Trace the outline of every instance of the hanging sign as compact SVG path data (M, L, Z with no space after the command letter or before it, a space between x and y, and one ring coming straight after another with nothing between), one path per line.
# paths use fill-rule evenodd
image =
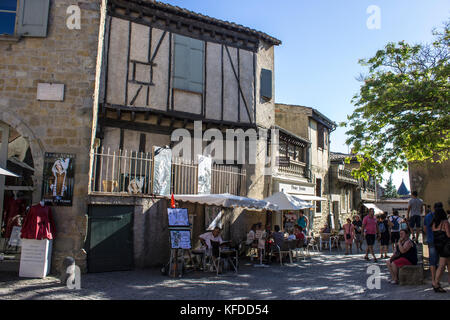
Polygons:
M170 182L171 184L171 178L172 150L159 147L154 147L153 154L154 163L153 186L153 194L157 195L166 196L170 195L171 191Z
M212 159L213 158L200 155L198 157L198 194L210 194L211 192L211 173Z

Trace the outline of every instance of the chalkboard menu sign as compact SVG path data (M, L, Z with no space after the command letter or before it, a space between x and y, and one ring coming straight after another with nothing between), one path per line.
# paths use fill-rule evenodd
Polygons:
M191 249L191 232L190 228L188 210L185 208L168 208L168 220L170 236L171 248L174 249Z
M190 230L170 230L170 234L171 246L172 249L190 249L191 247L191 239Z
M168 208L168 213L169 227L189 227L189 221L188 210L184 208Z

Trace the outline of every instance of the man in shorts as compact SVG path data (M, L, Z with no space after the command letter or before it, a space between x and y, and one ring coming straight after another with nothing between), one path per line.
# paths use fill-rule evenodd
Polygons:
M415 229L415 235L412 240L418 242L419 240L419 235L421 232L421 219L422 211L424 207L424 204L422 200L417 197L418 195L417 191L413 191L412 194L412 199L409 200L408 208L407 213L407 219L409 222L409 226L410 228L413 233Z
M400 231L402 218L400 216L399 218L399 213L397 210L393 210L393 215L389 217L389 225L391 229L391 240L393 252L394 252L395 248L396 245L400 238Z
M362 225L363 234L366 240L367 245L366 252L364 259L369 260L368 256L369 252L370 251L374 259L374 262L378 262L375 256L373 247L375 242L376 236L379 232L378 227L377 220L374 216L374 209L372 208L370 209L369 210L369 214L365 217L364 217Z

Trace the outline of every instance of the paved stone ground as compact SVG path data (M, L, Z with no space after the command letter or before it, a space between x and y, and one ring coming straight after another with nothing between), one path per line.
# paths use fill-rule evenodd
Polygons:
M0 272L0 299L126 299L171 299L207 300L212 299L222 300L245 299L255 299L259 300L272 299L292 300L297 299L351 299L374 300L443 299L450 300L450 285L447 285L447 273L442 279L448 293L440 294L434 293L429 280L422 286L402 286L388 284L388 272L384 259L375 264L381 268L381 289L368 290L366 283L368 278L367 267L375 263L363 260L363 255L346 255L326 252L307 259L282 266L275 263L267 268L256 268L248 261L243 261L237 274L230 272L217 276L213 273L193 272L176 279L161 275L158 269L151 269L122 272L103 273L82 275L80 290L70 290L60 284L59 279L50 276L45 279L19 279L16 274Z

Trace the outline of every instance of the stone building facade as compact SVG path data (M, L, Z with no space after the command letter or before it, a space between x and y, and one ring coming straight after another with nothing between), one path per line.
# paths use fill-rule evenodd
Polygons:
M11 14L17 16L16 23L10 26L13 31L8 35L0 35L0 125L2 129L4 166L17 165L23 167L30 166L30 181L0 180L1 201L5 192L21 190L29 205L39 202L42 198L44 157L46 152L55 153L66 153L75 155L73 200L71 206L52 206L57 231L53 246L53 270L58 269L62 259L67 256L75 257L77 264L85 270L85 254L82 248L86 234L86 225L89 161L89 149L91 138L92 110L95 81L99 26L100 22L100 1L41 0L37 1L19 0L17 8ZM63 98L46 97L47 92L38 100L38 84L64 84ZM16 139L22 139L24 148L30 154L26 157L20 157L20 149L14 149ZM70 18L79 23L80 29L67 27ZM74 4L81 10L73 12L67 9ZM34 35L36 21L42 24ZM22 34L24 26L27 33Z
M429 205L433 208L434 203L438 202L442 202L445 210L450 210L450 190L449 186L450 170L450 159L442 163L422 162L413 162L409 163L409 172L411 192L416 191L418 192L418 197L422 199L426 205Z
M330 168L329 172L331 184L330 189L331 208L333 223L336 229L345 224L347 219L357 214L363 217L367 210L363 203L375 203L377 199L376 192L376 182L371 176L367 182L361 179L357 179L352 176L352 170L359 168L360 164L355 155L331 152L330 157ZM346 163L346 158L350 159L349 163Z
M311 230L316 231L322 227L325 222L329 222L330 208L329 198L330 190L330 180L329 173L330 161L329 157L330 151L330 133L335 130L336 124L318 111L313 108L295 105L277 104L275 113L276 123L279 127L283 128L304 139L310 143L309 150L307 154L310 171L308 175L309 187L314 188L314 196L323 198L327 200L315 201L316 208L312 210L310 217Z
M126 252L133 252L133 257L125 263L122 268L158 266L168 261L170 251L167 212L169 194L195 194L199 183L197 155L211 156L213 163L211 193L230 193L261 199L268 195L270 176L265 176L266 153L267 143L262 140L257 140L253 163L240 163L234 159L231 163L217 164L221 159L216 152L209 154L202 149L212 140L200 137L200 149L195 149L196 131L203 135L210 133L226 136L227 129L245 133L250 130L270 129L274 123L274 48L280 41L264 33L192 12L160 2L134 0L130 1L108 0L105 10L104 38L99 66L97 99L94 103L93 136L88 204L90 221L87 235L88 265L99 264L99 269L109 268L116 263L102 256L115 245L111 242L100 252L97 239L109 239L108 234L97 234L94 227L102 218L110 233L117 228L129 230L117 244ZM184 141L175 142L170 138L176 129L193 137L194 148L183 164L172 159L171 166L170 190L161 193L155 191L155 174L162 166L157 167L155 157L162 149L184 159L185 154L175 154L175 149ZM236 241L243 240L252 222L265 221L265 216L242 209L225 210L222 218L224 238ZM192 240L195 247L198 235L206 230L206 215L221 208L212 208L200 203L178 203L188 209L193 227ZM131 183L141 184L136 193L129 192ZM244 179L236 181L236 174ZM247 141L244 149L250 149ZM222 155L227 156L227 149Z

